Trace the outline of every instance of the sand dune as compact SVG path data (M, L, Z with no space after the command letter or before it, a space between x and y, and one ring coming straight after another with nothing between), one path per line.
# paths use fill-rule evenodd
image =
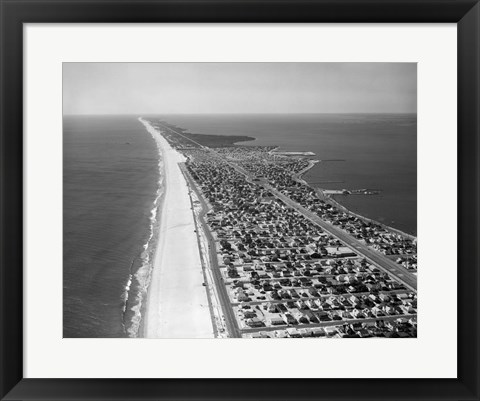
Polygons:
M206 289L203 285L204 280L194 222L186 180L180 170L178 163L185 161L185 157L171 147L159 132L145 120L139 119L155 139L164 162L164 175L165 192L160 214L159 240L156 251L151 281L148 293L144 325L144 337L151 338L210 338L214 337L211 317L208 302Z

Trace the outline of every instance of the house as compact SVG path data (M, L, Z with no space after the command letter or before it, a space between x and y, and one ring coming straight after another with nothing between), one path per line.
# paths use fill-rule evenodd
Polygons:
M320 321L321 322L327 321L331 321L332 320L329 315L328 312L324 311L317 311L319 312L315 312L315 314Z
M286 330L290 337L295 338L301 338L301 335L299 331L295 328L288 328Z
M238 302L248 302L252 300L247 296L247 294L246 293L242 292L238 294L237 297Z
M264 326L264 324L259 318L255 317L256 318L248 319L246 320L246 324L251 327L260 327Z
M282 314L274 313L276 314L272 314L267 317L268 320L270 325L284 325L286 324L285 321L281 315Z
M290 313L286 313L285 316L285 318L287 322L287 324L291 325L295 325L299 323L297 321Z
M313 328L312 331L312 337L324 337L326 334L324 329L320 327L321 328Z
M329 338L337 333L337 330L335 326L328 326L324 328L325 333Z
M252 311L248 311L248 310L244 312L244 317L247 318L253 318L257 317L257 316L256 312Z

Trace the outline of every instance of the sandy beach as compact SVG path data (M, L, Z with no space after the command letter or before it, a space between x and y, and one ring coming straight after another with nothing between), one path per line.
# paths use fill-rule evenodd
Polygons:
M156 141L164 163L164 178L165 192L160 214L160 222L158 240L144 318L144 337L151 338L213 338L214 334L204 279L190 200L186 181L179 167L178 163L185 161L185 157L171 147L159 132L143 119L139 119Z

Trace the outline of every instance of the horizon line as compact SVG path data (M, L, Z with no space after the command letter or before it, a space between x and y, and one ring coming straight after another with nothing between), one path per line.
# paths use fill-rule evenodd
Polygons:
M380 115L378 114L402 115L409 114L416 115L419 113L415 112L298 112L294 113L288 112L244 112L246 113L230 112L192 113L173 113L169 112L157 113L118 113L66 113L62 114L63 117L72 116L123 116L162 115L308 115L313 115L311 114L322 115L357 114L365 115L366 114L371 114Z

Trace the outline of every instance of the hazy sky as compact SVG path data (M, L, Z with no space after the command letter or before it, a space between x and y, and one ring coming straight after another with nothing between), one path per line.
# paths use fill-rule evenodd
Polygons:
M143 114L206 113L385 113L415 113L417 105L416 98L417 85L416 64L412 63L63 63L63 101L65 114Z

